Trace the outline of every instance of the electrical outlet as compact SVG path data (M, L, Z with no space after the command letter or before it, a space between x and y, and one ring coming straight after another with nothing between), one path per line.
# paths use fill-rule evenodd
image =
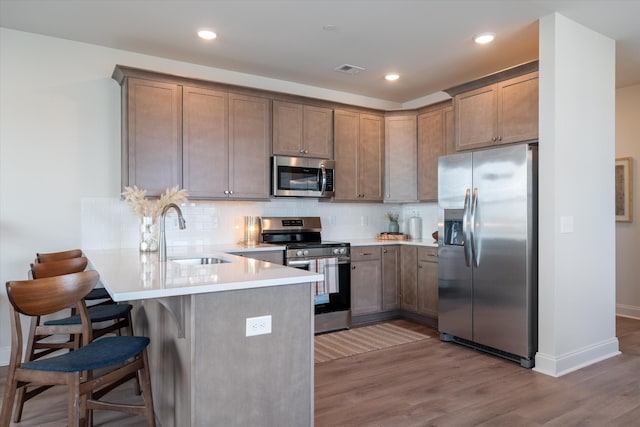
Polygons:
M246 318L246 336L254 336L258 335L269 334L272 332L271 321L272 315L263 316L248 318Z

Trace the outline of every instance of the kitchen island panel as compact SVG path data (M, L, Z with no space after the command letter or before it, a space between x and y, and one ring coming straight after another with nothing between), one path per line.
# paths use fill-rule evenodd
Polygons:
M173 297L173 301L165 307L156 301L137 302L135 310L136 327L151 338L150 361L156 413L161 426L199 426L214 425L237 426L255 425L272 426L313 424L313 322L311 285L289 285ZM246 318L272 315L272 333L249 337L245 336ZM168 306L183 312L185 327L183 339Z

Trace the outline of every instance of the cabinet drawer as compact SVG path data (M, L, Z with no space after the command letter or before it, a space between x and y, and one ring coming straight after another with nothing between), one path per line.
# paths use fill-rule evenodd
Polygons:
M432 262L438 262L438 248L434 247L418 247L418 259L423 261Z
M365 246L361 247L351 247L351 261L354 262L365 260L381 259L382 247L380 246Z

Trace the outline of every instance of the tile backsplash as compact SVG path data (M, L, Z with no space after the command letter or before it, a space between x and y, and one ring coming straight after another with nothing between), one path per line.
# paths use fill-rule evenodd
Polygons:
M245 202L227 201L213 202L199 201L186 203L180 206L188 227L184 230L178 230L176 213L171 210L166 219L167 244L171 246L222 244L240 242L243 238L244 216L320 216L323 228L322 235L324 240L347 241L355 239L375 238L377 233L387 231L388 225L384 215L388 212L397 212L400 216L400 231L407 232L406 219L412 216L420 216L423 220L422 231L424 239L437 229L437 203L403 204L372 204L322 202L315 199L275 199L268 202ZM82 203L82 247L88 249L108 249L137 247L139 239L139 219L130 210L129 205L117 198L83 198Z

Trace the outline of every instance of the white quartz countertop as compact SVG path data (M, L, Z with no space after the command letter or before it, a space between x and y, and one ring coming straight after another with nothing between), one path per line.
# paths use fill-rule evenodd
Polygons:
M143 253L136 249L92 250L84 250L92 268L99 272L102 283L114 301L125 301L204 293L239 290L320 281L324 280L324 275L225 253L217 246L211 247L190 247L168 248L168 259L177 258L219 258L229 262L217 264L195 265L186 265L175 261L159 262L157 253ZM282 247L266 245L261 250L282 250ZM260 249L259 248L237 248L237 252ZM229 245L221 245L229 252Z
M367 246L390 245L411 245L415 246L438 247L438 242L430 238L428 239L420 239L398 240L379 240L375 238L369 239L353 239L351 240L345 239L345 241L350 241L351 246L355 247L360 246Z

